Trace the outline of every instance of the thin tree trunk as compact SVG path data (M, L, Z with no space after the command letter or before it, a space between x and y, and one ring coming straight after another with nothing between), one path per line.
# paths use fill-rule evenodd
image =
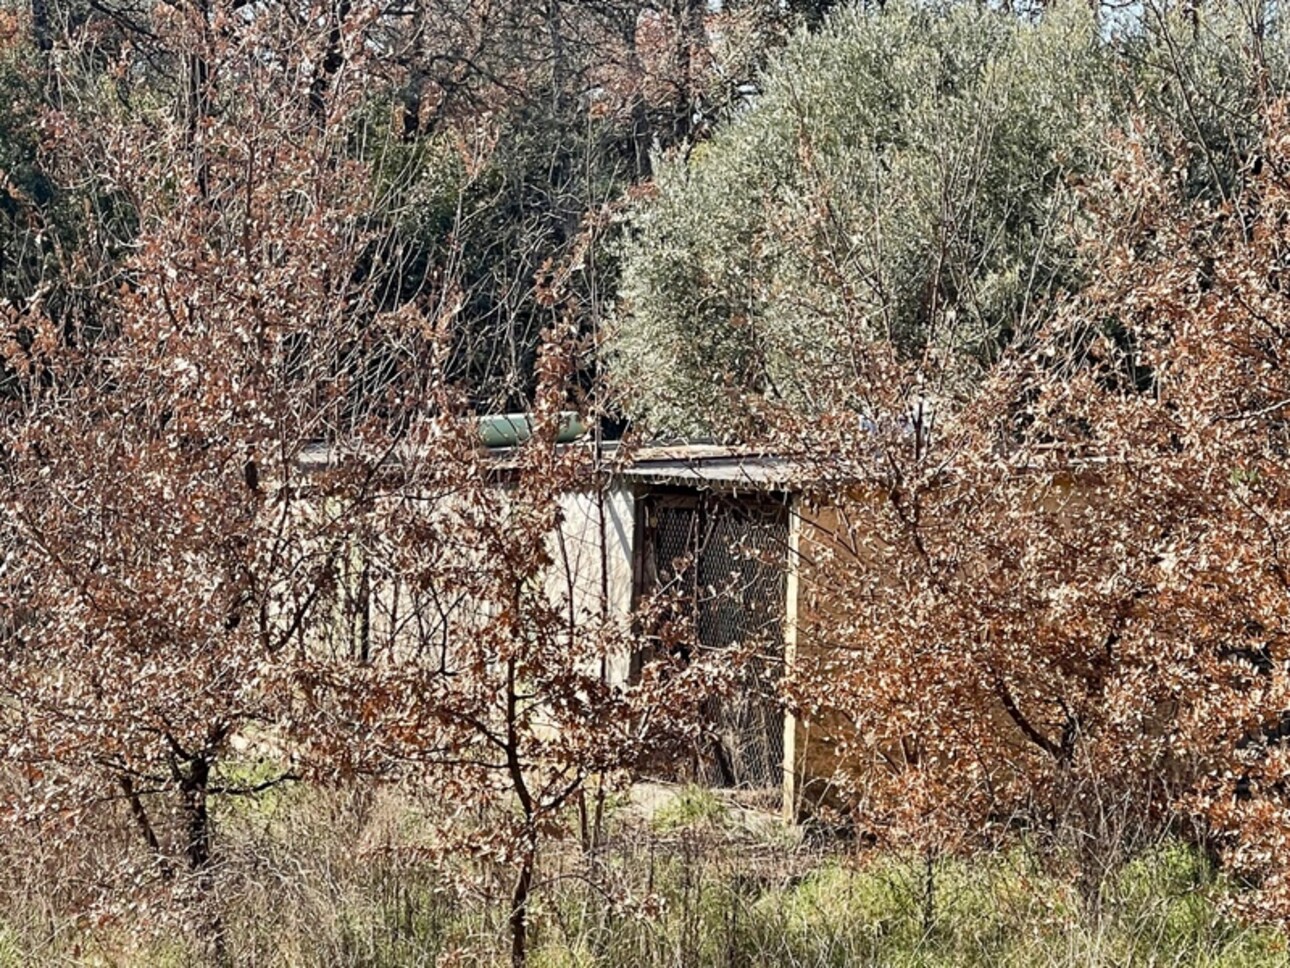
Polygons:
M547 9L547 24L551 54L552 104L557 117L561 117L566 98L566 89L567 79L565 41L563 32L561 0L548 0Z
M686 141L693 132L699 94L697 81L695 59L706 45L706 26L704 20L706 5L705 0L674 0L673 10L676 34L675 49L677 96L674 108L673 139L676 144Z
M160 844L143 803L134 787L132 779L126 775L122 775L118 781L127 799L132 816L143 838L157 861L160 874L163 880L173 880L174 871L169 861L161 849Z
M31 13L32 19L31 28L33 41L38 50L46 53L52 49L52 39L49 13L48 0L31 0Z
M351 0L340 0L333 11L328 36L326 52L319 71L310 87L310 108L316 122L320 129L325 126L328 103L328 90L334 78L344 65L345 60L342 48L343 34L343 27L351 12Z
M198 195L203 201L209 197L210 179L209 165L205 148L205 125L211 109L210 86L210 57L213 47L211 25L211 15L208 0L203 0L198 4L197 11L201 19L201 34L200 49L192 52L188 56L186 138Z
M532 887L533 877L533 855L531 849L525 853L513 892L509 922L512 943L511 956L511 968L524 968L527 961L528 937L527 906Z

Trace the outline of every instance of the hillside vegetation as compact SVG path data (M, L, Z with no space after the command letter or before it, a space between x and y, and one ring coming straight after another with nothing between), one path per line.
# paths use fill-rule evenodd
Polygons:
M1290 875L1290 54L1282 7L1253 0L1145 4L646 0L257 0L39 0L0 7L0 965L1270 965L1287 963ZM701 564L697 536L614 598L607 564L578 571L574 499L608 532L625 460L658 441L731 445L778 479L760 508L796 514L792 661L784 663L778 599L754 579L790 562L748 537ZM782 823L777 759L766 790L706 790L723 707L792 719L828 756L784 764L801 781ZM484 448L480 416L509 412L515 448ZM715 644L701 626L718 619L742 631Z

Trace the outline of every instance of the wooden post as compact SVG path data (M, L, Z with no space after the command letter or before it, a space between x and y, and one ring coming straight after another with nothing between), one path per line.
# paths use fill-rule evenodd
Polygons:
M797 647L801 518L800 499L790 496L788 522L788 550L786 566L785 610L783 639L784 643L784 668L787 673L795 660ZM783 736L783 763L782 818L787 825L795 825L798 818L798 775L799 771L798 726L796 718L790 711L784 713Z

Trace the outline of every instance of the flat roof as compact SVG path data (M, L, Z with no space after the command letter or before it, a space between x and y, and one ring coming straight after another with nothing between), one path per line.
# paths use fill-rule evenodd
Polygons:
M615 440L601 444L605 470L611 477L647 483L701 486L719 485L725 488L767 490L786 489L791 485L795 464L790 459L750 448L704 443L665 443L625 446ZM297 466L306 473L326 470L353 453L343 447L319 442L305 446L297 457ZM487 449L485 455L494 469L503 473L516 470L517 447ZM383 463L392 470L407 456L397 448L383 457ZM563 449L581 449L591 453L593 445L589 440L558 445Z
M742 449L707 445L667 445L654 447L646 445L630 451L625 462L611 470L613 476L650 483L717 484L761 490L788 488L793 478L794 462L780 456Z

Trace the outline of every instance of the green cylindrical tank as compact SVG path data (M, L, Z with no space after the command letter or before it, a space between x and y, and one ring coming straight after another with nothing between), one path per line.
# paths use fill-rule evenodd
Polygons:
M514 447L527 441L533 432L534 416L526 413L501 414L479 417L481 438L488 448ZM557 443L570 443L585 434L587 429L579 414L571 410L560 413Z

